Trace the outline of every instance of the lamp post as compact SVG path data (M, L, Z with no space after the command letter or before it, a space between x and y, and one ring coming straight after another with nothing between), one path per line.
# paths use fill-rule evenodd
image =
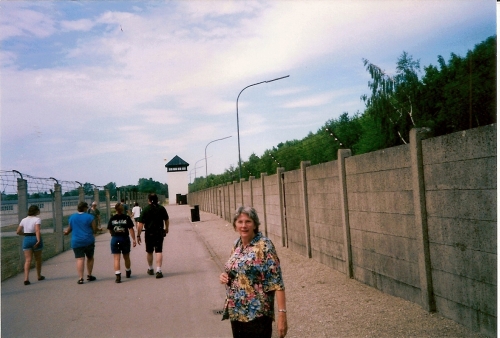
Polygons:
M198 167L196 168L196 167L190 170L189 174L190 178L190 184L191 182L191 176L193 169L195 172L195 179L196 177L196 169L198 169L204 167L202 166Z
M205 159L206 158L203 158L195 162L194 168L195 172L195 176L194 179L196 179L196 168L197 170L196 164L201 161ZM203 168L201 167L203 166L199 167L199 168Z
M226 137L214 140L208 143L205 148L205 164L206 172L206 176L205 178L209 177L208 176L207 160L207 156L206 152L208 145L214 142L226 139L231 137L233 136L228 136Z
M239 166L239 177L241 181L241 161L240 144L239 125L238 103L239 98L241 94L245 89L259 84L272 82L278 80L283 79L289 77L289 75L281 77L270 80L260 82L249 85L242 89L238 95L236 103L237 117L237 126L238 146Z

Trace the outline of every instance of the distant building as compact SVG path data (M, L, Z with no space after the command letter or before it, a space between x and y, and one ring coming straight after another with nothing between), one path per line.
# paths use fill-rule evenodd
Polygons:
M167 169L167 181L169 192L169 204L186 204L187 202L188 186L189 182L188 177L188 168L189 164L182 159L177 155L169 161L165 166Z

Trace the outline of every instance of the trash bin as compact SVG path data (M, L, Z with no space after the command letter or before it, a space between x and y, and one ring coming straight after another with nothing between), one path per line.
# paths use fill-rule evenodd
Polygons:
M194 205L194 207L195 208L191 209L191 222L198 222L200 221L199 206L200 205Z

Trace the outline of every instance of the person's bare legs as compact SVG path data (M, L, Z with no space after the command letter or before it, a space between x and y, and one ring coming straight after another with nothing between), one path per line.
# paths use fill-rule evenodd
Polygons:
M131 267L130 253L125 253L127 254L123 254L123 256L125 264L125 267L128 271Z
M118 254L113 254L114 258L114 269L116 274L116 271L120 271L120 256L122 255Z
M77 272L79 276L79 279L83 279L84 271L84 265L85 257L80 257L82 258L76 258L76 262Z
M87 258L87 269L88 275L92 275L92 273L94 262L94 257L90 258ZM82 275L83 277L83 274Z
M162 260L163 256L161 252L160 253L156 253L156 260L157 270L159 267L161 271L162 264Z
M153 253L149 253L148 251L147 255L147 259L148 267L151 267L153 264Z
M34 251L35 262L36 266L37 278L39 281L41 277L42 257L42 251L40 250L38 251Z
M29 272L31 264L32 256L33 252L30 248L30 250L24 250L25 263L24 264L24 274L25 278L24 279L25 281L29 281Z

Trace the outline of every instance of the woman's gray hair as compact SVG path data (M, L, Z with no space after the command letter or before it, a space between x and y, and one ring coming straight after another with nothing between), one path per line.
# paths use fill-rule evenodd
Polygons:
M242 214L246 214L253 222L255 226L255 231L253 232L258 233L259 231L259 227L260 223L259 218L256 211L253 207L249 207L241 206L235 211L233 219L233 228L236 228L235 224L238 217Z

